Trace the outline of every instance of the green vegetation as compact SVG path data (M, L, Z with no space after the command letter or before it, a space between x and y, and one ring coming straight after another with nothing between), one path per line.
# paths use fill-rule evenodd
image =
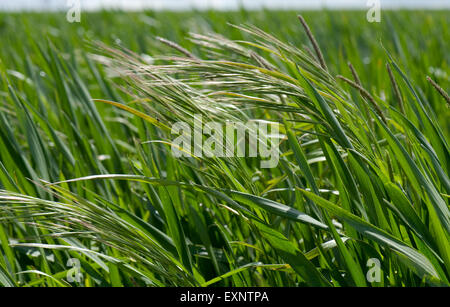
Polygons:
M107 12L83 14L81 24L68 24L64 14L0 14L0 240L0 286L437 286L450 285L449 137L449 62L450 23L448 12L383 12L382 23L368 24L364 12L308 12L303 15L321 48L326 64L321 63L295 12L242 12L228 13L137 13ZM194 113L217 121L259 119L281 123L280 163L273 169L260 168L260 158L173 158L170 145L173 136L167 128L179 120L192 124ZM381 265L381 279L376 283L366 278L368 259L377 258ZM75 262L80 264L81 281L69 280Z

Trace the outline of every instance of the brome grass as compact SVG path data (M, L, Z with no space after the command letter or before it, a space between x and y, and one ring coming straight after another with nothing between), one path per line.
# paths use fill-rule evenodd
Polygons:
M305 13L300 26L293 13L275 12L222 14L211 12L200 15L161 13L126 14L104 12L88 16L86 24L73 29L50 13L46 18L62 26L48 28L47 41L36 41L39 33L22 23L24 47L14 41L10 25L18 23L9 15L0 15L0 24L10 47L1 46L0 89L0 286L440 286L449 285L450 247L448 112L448 52L448 21L444 12L386 12L387 22L373 26L383 38L383 46L353 12L320 13L329 28L325 30L313 22L319 13ZM261 158L172 157L170 127L180 120L193 127L196 113L219 122L256 120L280 123L280 160L277 168L260 168ZM411 19L410 14L427 17L428 40L419 41L417 24L401 27ZM381 263L380 280L367 279L368 260L376 258ZM69 258L80 262L83 279L76 281L66 280L70 271ZM189 18L189 35L184 26L174 30L165 23L183 17ZM40 15L15 15L34 25ZM76 41L80 32L86 39L103 41L94 45ZM144 23L158 37L138 31ZM114 19L114 29L105 29L105 22ZM241 23L248 14L255 25ZM336 28L349 34L334 35ZM271 30L279 22L286 27ZM425 53L433 49L437 56ZM433 77L426 79L432 67Z

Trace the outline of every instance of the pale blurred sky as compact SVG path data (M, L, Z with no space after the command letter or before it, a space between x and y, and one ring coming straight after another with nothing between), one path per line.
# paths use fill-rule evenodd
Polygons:
M184 10L193 8L202 9L212 8L222 10L238 9L241 5L249 9L267 8L288 9L319 9L324 7L329 8L367 8L368 0L79 0L81 3L81 8L87 10L93 10L111 7L131 10L150 9L155 9ZM68 3L76 0L0 0L0 10L20 10L24 9L31 10L59 10L68 8ZM381 0L381 8L429 8L431 9L444 8L450 9L450 0Z

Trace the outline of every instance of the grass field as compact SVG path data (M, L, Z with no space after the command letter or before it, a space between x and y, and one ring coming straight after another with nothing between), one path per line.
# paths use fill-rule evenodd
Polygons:
M449 139L450 37L449 11L407 11L383 12L381 23L367 23L365 12L318 11L302 13L322 51L324 64L295 12L237 12L143 13L105 12L83 14L81 23L67 23L64 13L0 13L0 285L7 286L438 286L450 285ZM274 168L261 168L261 158L173 157L171 150L171 125L181 120L192 126L195 113L219 122L231 120L263 120L280 123L279 164Z

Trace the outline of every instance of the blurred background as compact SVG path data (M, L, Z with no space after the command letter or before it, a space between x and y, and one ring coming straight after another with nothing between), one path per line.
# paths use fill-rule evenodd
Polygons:
M322 8L337 9L362 9L367 8L367 3L374 0L80 0L81 8L85 10L113 9L136 10L146 9L163 10L213 9L220 10L235 10L240 8L253 9L267 8L268 9L318 9ZM40 11L55 10L63 10L68 7L68 3L76 0L0 0L0 10L36 10ZM382 8L439 9L446 8L450 8L450 0L380 0Z

